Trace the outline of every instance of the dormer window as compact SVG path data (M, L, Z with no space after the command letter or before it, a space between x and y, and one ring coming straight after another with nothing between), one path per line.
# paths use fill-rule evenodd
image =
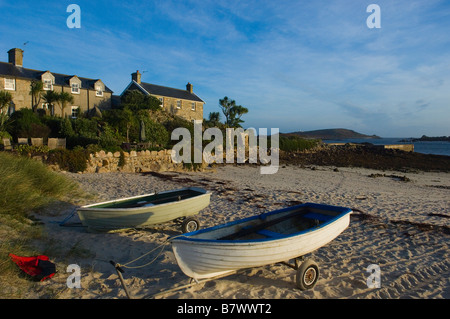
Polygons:
M43 89L47 91L49 90L53 90L53 85L55 82L55 77L48 71L44 72L41 77L43 84Z
M71 89L71 93L74 94L80 94L81 86L81 81L76 75L71 78L70 78L69 82Z
M103 96L103 88L100 86L96 86L95 91L96 89L96 96L101 96L99 97Z
M71 86L71 93L76 94L80 94L80 87L79 83L72 83Z
M43 83L43 89L46 90L53 90L53 84L52 80L44 80Z

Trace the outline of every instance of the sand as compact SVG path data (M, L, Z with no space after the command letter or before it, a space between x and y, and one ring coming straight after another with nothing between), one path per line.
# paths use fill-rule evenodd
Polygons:
M229 276L157 296L153 294L187 284L191 281L179 268L169 245L164 245L161 254L156 250L137 262L137 266L156 260L148 266L125 270L123 277L132 298L221 299L274 299L421 298L430 299L450 298L450 173L427 172L403 173L357 168L312 167L282 166L275 175L260 175L259 167L227 165L206 172L186 173L166 172L164 178L147 174L119 173L91 174L66 174L78 182L95 197L76 204L81 205L111 199L189 186L199 186L212 191L211 204L198 215L203 228L303 202L312 202L343 206L355 209L350 225L338 238L307 256L319 264L320 277L314 289L302 291L295 287L295 270L280 264L276 264L245 270ZM173 223L151 228L112 233L94 233L74 223L63 227L54 222L61 221L77 206L60 203L38 217L44 222L51 246L42 247L56 264L58 272L53 278L39 284L37 289L29 297L47 297L70 299L123 299L127 297L116 272L109 260L124 264L160 246L169 237L180 233L180 226ZM67 280L73 272L65 272L68 264L81 266L81 288L67 288ZM368 287L368 266L376 264L380 271L380 288ZM68 223L80 222L76 214ZM401 180L404 175L409 181Z

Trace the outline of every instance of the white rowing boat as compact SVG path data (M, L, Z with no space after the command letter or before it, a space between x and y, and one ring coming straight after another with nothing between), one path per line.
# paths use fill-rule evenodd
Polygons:
M209 205L210 201L211 192L198 187L189 187L180 189L148 194L137 196L118 199L84 206L80 207L77 212L83 225L98 230L109 230L144 227L152 225L162 224L167 222L181 219L183 222L183 232L197 230L199 227L199 221L193 216Z
M325 245L334 239L349 226L351 209L344 207L307 203L266 213L208 228L199 230L174 237L171 241L173 251L180 269L188 276L196 280L226 275L240 269L256 267L296 259ZM315 284L318 274L318 267L314 263L314 267L303 267L301 276L302 286L308 289ZM311 277L311 271L315 272L315 277L307 279L306 274ZM300 267L296 263L295 270Z

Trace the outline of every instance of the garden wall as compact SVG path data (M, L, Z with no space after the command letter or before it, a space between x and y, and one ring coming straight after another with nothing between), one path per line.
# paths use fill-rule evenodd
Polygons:
M120 171L127 172L147 172L154 171L158 172L165 171L182 171L184 168L182 163L175 163L172 161L171 154L172 150L151 151L147 150L143 151L137 151L123 152L121 161L121 152L110 152L100 151L90 155L90 159L88 161L88 166L85 172L95 173L100 173Z

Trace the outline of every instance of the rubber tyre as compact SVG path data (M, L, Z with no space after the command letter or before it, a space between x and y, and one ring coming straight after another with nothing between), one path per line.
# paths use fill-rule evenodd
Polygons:
M297 287L301 290L305 290L312 289L316 284L319 277L319 270L318 266L314 261L310 260L305 260L307 261L303 262L297 270L296 279L296 283Z
M184 219L182 223L182 232L185 233L192 232L197 230L200 228L200 224L197 218L193 217L189 217L185 219Z

